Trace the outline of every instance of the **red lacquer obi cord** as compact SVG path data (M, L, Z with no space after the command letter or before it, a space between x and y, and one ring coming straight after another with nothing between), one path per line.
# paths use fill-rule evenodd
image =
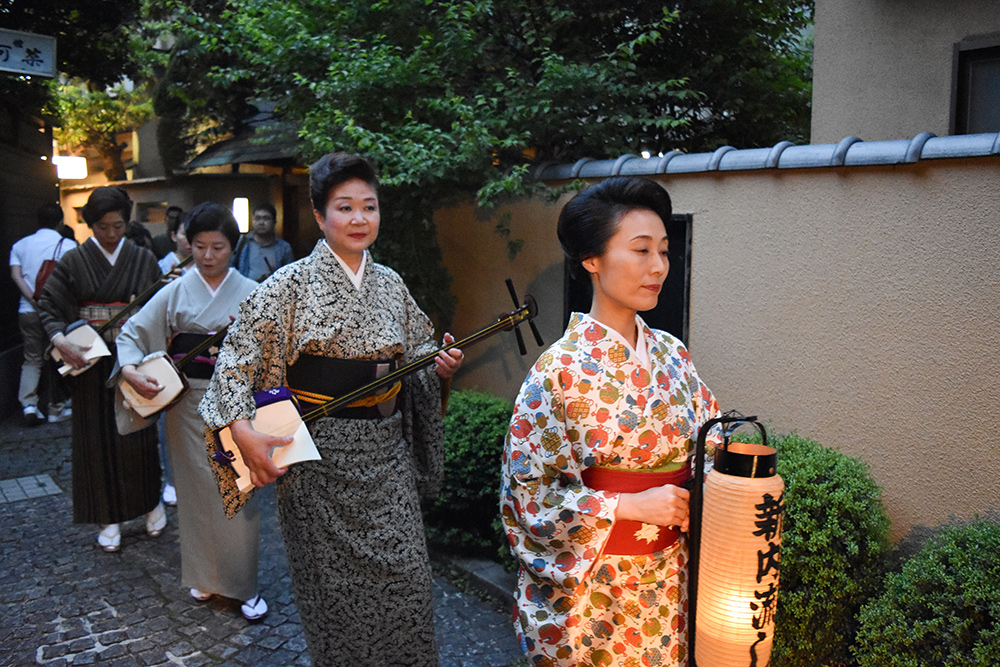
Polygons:
M585 485L593 490L618 492L635 493L666 484L684 486L691 476L690 467L686 465L676 470L664 472L656 472L645 470L626 470L596 466L585 469L582 473L582 478ZM627 555L650 554L670 547L678 539L680 532L677 527L668 527L631 520L616 520L604 550L604 554Z

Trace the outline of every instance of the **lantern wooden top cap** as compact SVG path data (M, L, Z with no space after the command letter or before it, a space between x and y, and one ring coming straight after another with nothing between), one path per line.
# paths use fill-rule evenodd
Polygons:
M752 443L730 442L716 451L715 469L722 473L739 477L754 478L772 477L776 474L777 454L776 450L770 446Z

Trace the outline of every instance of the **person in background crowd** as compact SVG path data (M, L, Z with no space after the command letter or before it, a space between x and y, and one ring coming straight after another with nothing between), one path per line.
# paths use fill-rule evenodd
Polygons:
M115 389L106 386L115 362L114 355L99 358L91 367L68 379L74 404L72 427L72 490L74 523L101 524L97 542L106 552L120 549L120 523L145 514L147 533L154 538L162 533L168 519L160 499L161 470L155 428L146 428L124 436L118 434L115 415ZM66 336L67 327L81 318L96 327L113 317L126 303L162 278L154 255L123 238L132 209L132 202L122 187L104 186L93 191L81 213L94 236L64 255L45 284L38 306L43 327L65 362L77 370L86 367L85 350ZM114 350L117 327L111 327L103 333L110 350Z
M131 220L127 222L124 237L139 247L152 250L152 236L148 230L138 221Z
M183 210L178 206L169 206L165 213L166 231L152 238L152 249L157 259L160 260L177 249L173 235L181 225L181 221L183 214Z
M182 261L191 255L191 245L186 237L185 226L179 220L177 226L170 233L170 238L176 248L158 260L158 264L163 274L168 274ZM184 272L188 271L185 267Z
M71 417L72 411L65 400L64 392L59 390L60 379L50 364L45 363L44 354L49 342L37 310L36 294L41 286L36 281L46 260L58 260L77 245L76 241L64 238L57 230L62 226L63 212L59 204L49 203L41 206L37 211L38 231L14 243L10 256L11 275L21 294L18 312L18 321L24 347L24 359L21 371L18 395L25 422L32 426L43 423L46 419L41 410L39 392L44 372L48 391L47 419L52 423ZM40 280L47 278L47 273Z
M279 268L294 261L294 257L290 244L276 235L276 209L270 203L258 203L253 210L252 231L242 237L234 253L233 266L245 276L257 281L262 282Z

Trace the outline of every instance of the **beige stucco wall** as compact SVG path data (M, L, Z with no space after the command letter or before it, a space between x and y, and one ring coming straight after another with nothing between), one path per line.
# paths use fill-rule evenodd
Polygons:
M725 408L761 416L776 433L794 431L869 462L884 491L896 538L904 536L913 525L930 525L1000 509L1000 382L1000 211L1000 158L924 162L906 166L691 174L660 177L673 198L676 212L693 214L690 345L697 368ZM511 263L491 222L477 221L471 207L448 208L437 215L441 245L458 300L454 330L461 335L481 327L510 305L502 279L512 275L521 292L529 291L539 298L541 331L550 344L560 332L562 311L562 259L554 232L559 205L536 201L508 205L514 236L527 240L524 251ZM455 384L512 398L539 349L529 342L529 358L519 358L512 335L503 334L467 351L469 359Z
M816 0L815 37L811 144L832 143L848 136L858 136L867 141L911 137L926 130L940 136L949 134L954 44L964 40L1000 33L1000 4L995 0L962 0L956 3L933 0Z

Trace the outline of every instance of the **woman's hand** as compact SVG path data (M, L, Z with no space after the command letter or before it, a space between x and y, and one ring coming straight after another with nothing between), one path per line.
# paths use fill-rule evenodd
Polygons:
M435 360L437 374L443 379L450 379L460 367L464 360L464 354L459 348L453 348L447 351L439 351ZM450 333L445 333L444 338L444 344L447 345L453 343L455 339Z
M616 518L622 520L634 520L662 526L678 526L682 531L687 532L689 521L689 491L679 486L667 484L635 493L621 493Z
M85 359L84 355L90 348L90 346L82 347L70 342L61 332L52 338L52 343L59 351L63 362L70 365L73 369L79 369L87 366L89 362Z
M138 371L134 364L129 364L121 368L121 373L126 382L134 388L139 395L148 400L152 399L163 390L163 386L159 385L157 381L152 377Z
M172 269L162 276L161 281L162 283L166 284L172 281L181 277L183 273L183 269L179 266L172 267Z
M243 459L250 472L252 484L257 487L262 487L273 482L279 477L285 474L287 468L278 468L271 459L271 452L276 447L281 447L289 444L293 441L293 436L277 437L258 432L252 426L250 420L244 419L235 421L230 427L233 439L239 449Z

